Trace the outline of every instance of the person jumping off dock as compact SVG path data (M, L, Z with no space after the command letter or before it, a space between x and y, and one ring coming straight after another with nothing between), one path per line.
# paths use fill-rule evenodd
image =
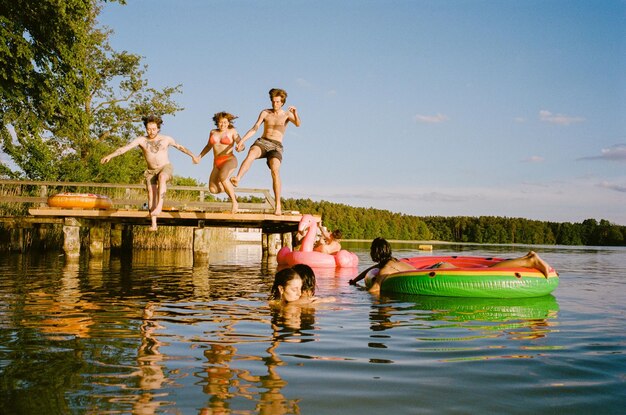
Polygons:
M276 215L282 215L281 202L281 182L279 172L282 160L283 146L282 142L288 122L292 122L296 127L300 127L300 118L295 107L289 106L287 112L282 109L287 97L286 91L274 88L269 91L272 108L262 110L255 124L242 138L237 145L237 151L244 151L244 142L254 135L263 123L264 127L262 136L253 143L236 176L229 179L234 186L238 186L239 182L249 169L254 161L259 158L266 158L271 174L276 205L275 210Z

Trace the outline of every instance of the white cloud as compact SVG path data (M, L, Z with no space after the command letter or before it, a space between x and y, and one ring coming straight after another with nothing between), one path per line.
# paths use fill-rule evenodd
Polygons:
M575 123L585 122L585 118L581 117L575 117L569 116L562 114L554 114L549 111L545 110L541 110L539 113L539 119L542 121L551 123L559 125L564 125L566 126Z
M605 182L603 182L598 185L599 187L619 192L626 193L626 184L620 184Z
M435 115L422 115L418 114L414 116L414 118L417 122L426 123L440 123L448 120L447 116L440 113L439 113Z
M602 160L609 161L626 162L626 144L617 144L607 148L601 149L601 154L597 156L593 156L583 157L578 160Z
M368 187L356 186L335 188L299 189L291 188L284 197L301 197L347 204L351 206L371 207L418 216L500 216L564 222L579 222L589 218L606 219L619 224L626 225L626 211L622 208L626 202L626 181L621 184L602 182L595 178L580 178L558 181L513 183L496 186L485 185L469 187L438 186L394 187Z
M523 162L532 163L540 163L544 161L544 158L540 156L534 155L522 160Z

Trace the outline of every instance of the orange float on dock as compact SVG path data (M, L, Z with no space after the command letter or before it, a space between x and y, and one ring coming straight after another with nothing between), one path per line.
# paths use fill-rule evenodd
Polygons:
M47 203L49 207L88 209L108 209L112 208L113 204L111 200L108 196L89 193L59 193L48 198Z

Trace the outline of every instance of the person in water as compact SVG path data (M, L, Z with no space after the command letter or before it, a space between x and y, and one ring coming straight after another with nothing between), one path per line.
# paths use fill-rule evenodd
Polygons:
M183 146L179 144L171 137L159 134L162 123L162 119L155 115L150 115L143 118L143 122L146 130L146 136L139 136L127 145L119 148L112 153L102 158L101 163L106 164L113 158L123 154L132 149L138 147L142 150L148 168L144 173L148 195L148 207L150 212L151 222L151 231L157 231L157 217L162 211L164 201L167 188L167 183L173 178L173 168L169 160L168 153L169 146L173 147L190 156L195 164L194 154Z
M236 168L238 163L233 151L234 146L239 143L241 139L233 124L233 120L238 117L226 112L218 112L213 116L213 120L217 128L210 131L208 142L197 157L194 157L194 163L198 163L210 150L213 150L214 156L214 161L208 184L210 192L214 194L226 192L230 198L232 204L231 213L237 213L238 209L238 204L232 183L228 179L231 174Z
M368 291L373 292L379 292L381 284L388 275L399 272L415 270L416 268L406 262L397 259L392 256L391 244L383 238L380 237L373 240L370 248L370 255L372 259L376 264L368 268L355 277L348 282L353 285L365 278L368 272L375 268L379 269L378 274L372 278ZM489 266L493 268L512 267L524 267L538 269L546 278L551 268L550 265L541 258L533 251L529 251L525 256L501 261ZM456 268L453 264L446 262L440 262L429 267L430 268Z
M301 276L302 282L301 299L307 299L314 298L315 294L316 284L316 279L315 274L312 268L305 264L296 264L291 268L295 271Z
M267 158L267 164L271 172L276 205L275 210L276 215L282 215L281 202L281 190L280 167L282 162L283 144L283 139L288 122L292 122L296 127L300 127L300 118L295 107L289 106L286 112L282 108L288 96L285 90L274 88L269 91L272 108L262 110L254 126L245 134L235 148L240 152L245 148L244 143L258 131L262 123L264 127L262 135L253 143L236 176L230 179L233 185L236 187L256 159Z
M280 305L286 305L299 300L302 294L302 280L299 274L293 268L285 268L275 274L273 285L270 292L269 300L274 303L278 303Z
M343 238L341 230L337 229L332 232L329 232L326 227L321 227L321 236L318 242L314 248L314 251L320 252L332 255L338 253L342 248L339 240Z
M310 305L335 301L334 297L323 298L315 297L316 278L313 269L309 266L305 264L297 264L290 268L286 268L276 273L274 281L269 298L272 303L284 306L287 305Z

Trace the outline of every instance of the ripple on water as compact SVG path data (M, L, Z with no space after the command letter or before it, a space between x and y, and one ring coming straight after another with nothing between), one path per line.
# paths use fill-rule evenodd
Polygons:
M110 413L256 413L327 413L364 414L384 411L396 413L589 413L601 407L605 413L622 413L625 364L624 353L624 251L542 249L541 254L560 271L561 285L553 295L534 299L499 300L404 296L375 297L347 284L349 273L319 273L318 295L336 297L336 302L314 308L272 309L266 302L275 267L262 264L246 253L239 262L236 252L229 256L225 249L212 264L195 268L188 254L139 253L129 262L116 256L97 262L82 259L77 263L65 263L62 257L9 255L0 257L0 368L4 381L1 413L36 413L33 408L47 407L51 413L106 411ZM527 247L489 249L475 246L465 249L438 247L439 252L511 256ZM358 252L364 269L369 263L367 246ZM405 247L398 256L424 255Z

